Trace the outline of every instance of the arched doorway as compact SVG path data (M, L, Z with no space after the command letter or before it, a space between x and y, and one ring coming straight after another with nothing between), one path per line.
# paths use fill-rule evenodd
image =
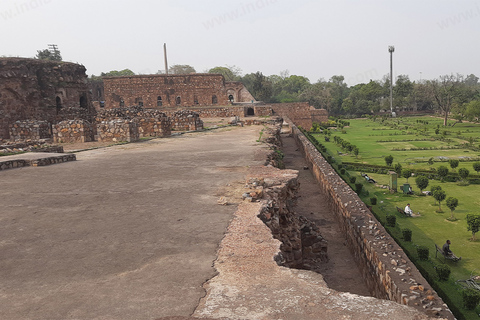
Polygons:
M57 114L58 114L62 107L62 102L60 97L58 95L56 98L56 110Z
M181 104L181 97L179 96L177 96L175 102L176 100L176 104L179 105Z
M231 93L228 97L228 98L230 102L234 102L234 97Z
M80 97L80 107L83 108L87 108L87 100L85 96L83 95L81 96Z
M247 109L247 116L253 116L255 115L254 108L250 107Z
M163 103L162 100L161 96L158 96L157 99L157 107L161 107Z
M217 104L218 102L217 96L215 95L213 95L212 98L212 104Z

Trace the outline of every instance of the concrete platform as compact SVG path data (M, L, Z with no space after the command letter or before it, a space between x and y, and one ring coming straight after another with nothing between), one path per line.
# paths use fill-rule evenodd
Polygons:
M28 152L20 154L0 157L0 170L14 169L17 168L29 166L37 167L67 162L76 160L76 154L60 153L54 153L32 152Z

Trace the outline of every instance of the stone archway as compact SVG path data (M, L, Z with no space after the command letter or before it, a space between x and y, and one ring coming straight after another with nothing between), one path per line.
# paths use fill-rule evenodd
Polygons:
M247 116L254 116L255 114L254 108L250 107L247 109Z

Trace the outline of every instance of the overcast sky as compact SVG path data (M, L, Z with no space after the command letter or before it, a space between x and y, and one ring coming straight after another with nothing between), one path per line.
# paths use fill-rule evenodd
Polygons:
M444 74L456 73L480 75L480 1L442 0L386 0L380 1L344 0L75 0L0 0L0 56L34 57L38 49L46 49L48 44L57 44L65 60L85 64L88 75L128 68L137 73L150 74L164 69L163 56L163 43L167 43L169 64L189 64L201 73L215 66L236 65L244 74L259 71L266 75L278 74L285 69L291 74L306 76L313 83L322 78L327 80L334 75L343 75L349 85L383 78L389 71L388 45L396 46L393 56L394 76L405 74L412 80L431 79Z

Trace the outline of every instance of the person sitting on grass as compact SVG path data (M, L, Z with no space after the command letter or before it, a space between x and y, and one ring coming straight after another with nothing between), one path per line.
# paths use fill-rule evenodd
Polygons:
M420 216L420 214L419 213L415 214L412 210L411 211L410 204L408 203L405 208L404 211L406 215L410 217L415 216Z
M461 260L461 257L454 256L456 255L450 250L450 246L451 242L450 240L447 240L445 244L444 244L442 248L445 256L448 259L450 259L454 261L458 261Z

